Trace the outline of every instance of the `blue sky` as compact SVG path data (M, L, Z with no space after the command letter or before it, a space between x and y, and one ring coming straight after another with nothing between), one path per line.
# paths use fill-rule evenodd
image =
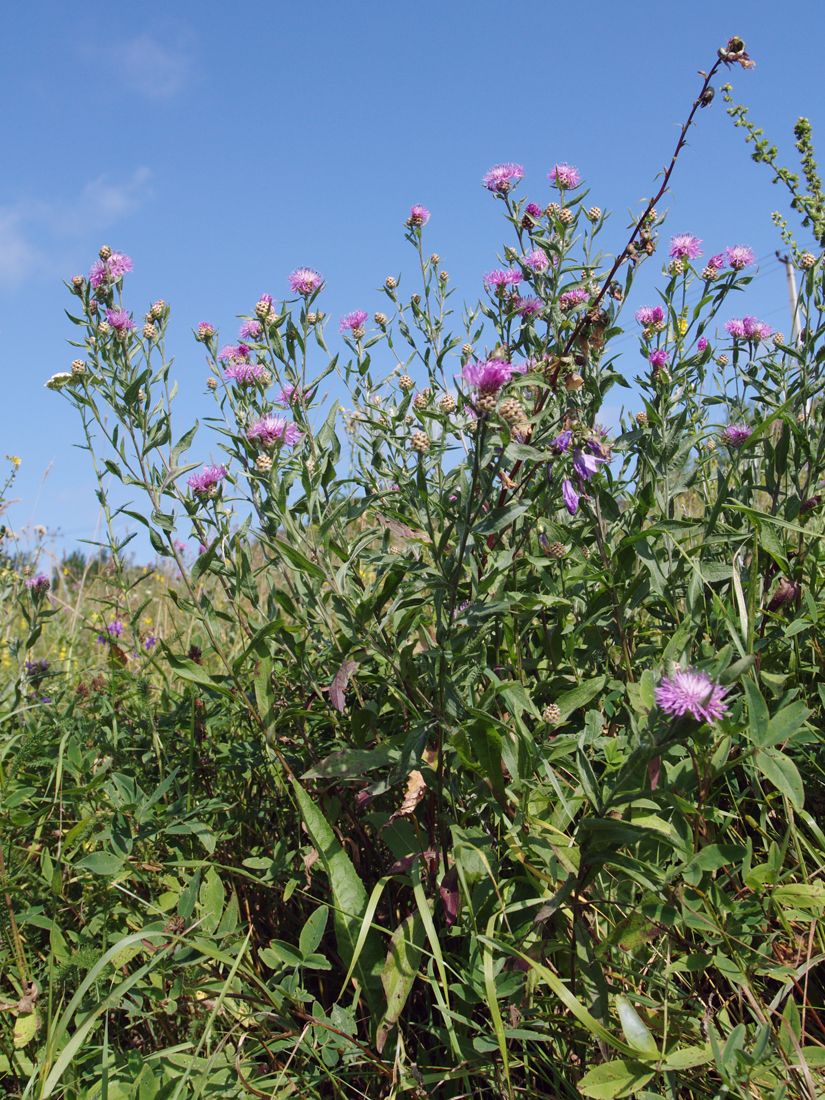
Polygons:
M205 413L203 351L191 338L192 325L209 318L228 340L262 291L285 295L290 270L305 263L325 273L327 288L322 304L333 319L354 308L381 309L383 278L411 265L402 225L411 202L425 203L432 210L427 245L440 253L461 298L477 297L482 273L495 265L504 227L479 178L494 163L511 159L525 164L524 195L549 202L548 168L561 159L580 166L597 204L616 211L604 244L621 246L627 212L651 192L699 83L696 69L709 67L719 46L734 32L744 37L758 67L729 75L753 117L793 163L791 126L804 113L825 142L820 51L825 19L823 0L796 0L790 18L779 17L775 0L696 0L694 4L598 1L586 5L468 0L375 3L255 4L184 0L101 9L47 0L36 5L13 5L5 12L0 64L7 108L0 123L5 170L0 178L0 364L7 398L0 404L0 452L23 457L10 520L15 528L39 522L58 532L61 545L95 535L97 508L87 456L76 449L80 428L70 407L42 383L73 358L62 279L87 270L104 241L134 257L127 297L137 316L160 295L173 305L171 345L181 390L177 426ZM744 309L788 329L783 273L770 258L781 242L769 218L784 202L765 169L751 165L747 148L717 100L700 118L670 190L668 232L697 232L711 252L733 243L749 243L764 261ZM639 366L633 341L626 341L629 375ZM644 278L649 293L655 261Z

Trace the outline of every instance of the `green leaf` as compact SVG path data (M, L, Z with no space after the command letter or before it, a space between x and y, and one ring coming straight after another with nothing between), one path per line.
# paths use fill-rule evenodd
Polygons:
M302 955L306 956L315 952L320 943L326 928L329 912L328 907L324 905L316 909L309 917L305 923L299 938L299 949Z
M469 743L482 772L490 782L493 792L498 800L503 803L506 798L502 762L502 737L488 721L480 720L471 725L467 731Z
M303 774L301 779L328 778L356 778L371 770L388 765L398 759L399 754L397 749L388 745L383 745L374 749L367 750L359 749L344 749L330 754Z
M653 1073L645 1065L622 1059L616 1059L597 1066L587 1072L578 1083L579 1090L584 1096L599 1100L613 1100L620 1097L630 1095L643 1087L653 1077Z
M210 867L205 876L199 891L198 903L200 911L201 920L200 929L209 935L217 929L223 911L224 897L224 887L218 874L214 868Z
M573 712L587 705L603 690L607 680L606 675L601 675L584 682L558 696L555 701L561 712L561 720L565 719Z
M86 856L79 860L75 865L78 869L87 870L94 874L104 876L115 876L121 872L124 864L122 858L108 852L99 851Z
M26 1046L36 1035L39 1025L39 1017L36 1011L34 1012L18 1015L15 1021L13 1033L13 1044L15 1049L20 1049Z
M655 1057L658 1053L658 1045L650 1031L629 1001L626 997L619 995L615 1000L620 1022L625 1038L630 1046L649 1057Z
M302 964L302 954L291 945L282 940L272 939L267 948L260 949L259 956L263 964L276 971L285 966L289 968L296 968Z
M754 757L754 762L760 773L772 783L791 803L796 810L801 809L804 804L804 786L799 772L793 761L786 755L775 749L758 750Z
M387 955L381 975L381 981L386 999L386 1010L377 1031L376 1046L379 1053L383 1050L389 1032L398 1021L408 998L418 972L425 935L424 925L420 913L416 911L405 918L392 935Z

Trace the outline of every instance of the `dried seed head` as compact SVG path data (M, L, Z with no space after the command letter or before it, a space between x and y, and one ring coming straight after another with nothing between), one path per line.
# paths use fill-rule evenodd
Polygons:
M499 470L498 475L499 479L506 490L510 491L516 488L516 484L507 471Z
M584 382L582 375L575 371L566 375L565 380L565 388L568 392L572 392L576 391L582 387Z
M430 440L428 436L425 432L418 430L411 435L411 445L412 449L421 454L426 453L430 447Z

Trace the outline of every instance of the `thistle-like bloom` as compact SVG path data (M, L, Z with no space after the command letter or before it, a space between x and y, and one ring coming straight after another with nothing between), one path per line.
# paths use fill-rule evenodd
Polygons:
M713 255L708 260L706 266L716 271L720 271L725 266L726 260L726 253L722 253Z
M46 659L42 658L34 661L28 660L25 663L25 671L28 678L34 682L38 682L44 678L50 667L50 662Z
M756 341L767 339L772 333L771 327L766 323L752 316L747 316L741 319L734 318L725 323L726 331L735 339L746 339Z
M566 163L559 163L553 166L548 176L548 180L561 190L577 187L581 181L581 176L579 170L575 167Z
M570 515L575 515L579 506L580 496L569 479L564 479L562 483L562 493L564 504Z
M550 262L547 255L543 249L537 248L526 254L522 257L522 262L526 267L535 272L540 273L546 270Z
M44 593L48 591L50 587L50 581L47 575L41 573L29 578L25 582L25 587L31 591L36 595Z
M316 271L307 267L303 267L297 269L290 274L289 279L289 284L292 291L306 297L312 295L322 287L324 281L322 276Z
M500 359L491 359L484 361L479 361L466 364L461 372L464 380L475 388L479 394L494 395L511 379L513 372L524 373L526 366L515 366L508 361Z
M640 308L635 314L635 318L638 323L644 327L659 326L663 325L665 316L663 308L660 304L655 306L645 306Z
M491 289L501 289L507 286L516 285L522 281L522 275L520 271L512 269L496 269L487 273L483 277L483 282L486 288Z
M427 224L430 218L430 212L424 205L416 204L411 207L407 222L410 226L417 227L422 227Z
M288 405L296 398L301 396L298 387L291 384L286 384L280 391L276 399L276 403L283 405Z
M697 344L697 348L700 353L702 353L709 347L709 342L706 337L703 336L699 338Z
M677 235L672 238L669 252L669 256L674 259L687 260L692 260L697 258L702 255L700 246L702 241L694 235L688 234Z
M293 423L281 416L266 416L254 422L247 431L247 438L252 442L259 442L266 450L280 444L288 446L292 446L300 441L303 437L303 432Z
M482 182L489 192L504 194L510 191L514 185L524 177L524 167L515 163L503 163L493 167L483 176Z
M201 342L206 342L216 335L216 329L209 321L201 321L197 327L196 334L196 339Z
M543 212L542 208L534 202L529 202L525 208L525 213L532 218L537 220L542 216Z
M247 345L241 343L237 345L225 345L218 353L217 357L220 362L237 363L248 362L250 350Z
M134 268L130 257L122 253L112 252L106 260L96 260L89 272L89 283L93 289L97 289L105 283L115 283Z
M726 248L724 255L727 262L730 267L737 271L741 270L755 262L756 258L754 251L748 246L739 245Z
M224 374L227 380L233 381L242 386L252 385L265 380L269 377L269 373L264 365L259 363L254 364L242 361L235 361L225 368Z
M606 458L596 454L588 453L579 449L575 449L573 453L573 467L575 471L583 481L589 480L593 475L597 473L600 465L607 461Z
M746 425L742 424L730 424L725 427L720 436L721 441L731 448L740 448L748 439L752 433L752 429Z
M353 332L356 330L363 330L364 325L368 317L367 311L358 310L350 313L341 318L339 325L339 331L343 334L349 332Z
M581 287L562 293L559 298L559 307L562 312L568 312L583 304L589 300L589 295L588 291Z
M106 312L107 321L111 327L116 333L123 334L135 328L135 324L130 314L125 310L120 308L116 309L109 308Z
M195 496L204 499L212 499L218 495L221 481L227 476L227 469L223 466L206 466L199 472L190 476L187 483Z
M677 668L668 677L663 677L655 691L656 704L670 717L681 717L688 714L698 721L713 722L722 717L729 708L725 700L727 689L716 683L704 671Z
M523 318L529 318L540 314L543 308L543 302L538 298L528 298L516 297L513 302L513 309Z
M242 321L239 332L239 336L241 340L245 340L249 339L256 340L261 336L263 330L260 321L253 319Z
M660 348L652 351L649 356L649 362L654 369L661 369L666 367L669 361L669 353L664 349Z

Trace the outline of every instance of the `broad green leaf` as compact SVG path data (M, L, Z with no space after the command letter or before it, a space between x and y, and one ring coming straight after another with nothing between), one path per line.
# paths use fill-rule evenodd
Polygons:
M653 1078L653 1072L643 1064L623 1059L616 1059L594 1067L583 1076L578 1083L578 1088L582 1095L597 1100L610 1100L630 1095L644 1087Z
M386 1000L386 1008L376 1036L376 1048L381 1052L391 1029L398 1022L418 972L425 935L425 929L420 913L416 910L406 917L392 935L387 955L381 975L381 980Z
M649 1057L655 1057L658 1053L658 1045L650 1031L629 1001L626 997L619 995L615 1000L621 1026L626 1039L629 1045Z
M104 876L113 876L118 874L123 870L124 864L123 859L111 853L102 851L89 854L78 861L75 865L78 869L87 870L94 874Z
M563 693L554 700L561 712L561 720L566 719L571 713L582 708L592 701L604 688L608 677L601 675L586 681Z
M299 938L299 949L302 955L307 956L316 951L322 939L327 923L329 910L327 906L320 906L311 914L305 923Z
M791 803L795 809L801 809L804 804L804 786L799 771L791 758L775 749L758 750L754 757L755 765L764 777L768 779Z

